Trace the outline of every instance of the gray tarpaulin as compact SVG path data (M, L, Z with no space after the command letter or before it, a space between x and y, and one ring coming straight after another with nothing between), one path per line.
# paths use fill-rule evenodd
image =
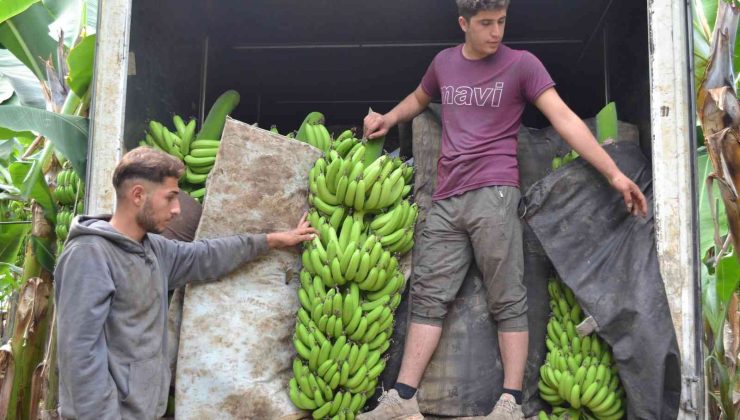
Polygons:
M611 347L628 400L628 418L633 419L676 419L680 397L680 360L678 347L656 253L652 206L652 175L649 163L636 144L618 143L605 148L625 174L637 183L648 199L650 212L646 219L627 214L623 201L594 169L580 159L535 184L526 194L527 220L562 279L574 292L585 312L593 317L599 326L598 333Z

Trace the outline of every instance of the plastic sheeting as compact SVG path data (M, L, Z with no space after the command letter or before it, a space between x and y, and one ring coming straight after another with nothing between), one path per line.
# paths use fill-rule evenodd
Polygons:
M618 143L605 147L623 172L637 183L648 199L650 212L647 219L628 215L622 199L594 169L581 160L575 161L534 185L526 194L527 220L563 281L571 288L586 313L592 316L598 325L598 333L611 347L628 400L628 418L633 419L675 419L680 399L680 356L657 258L652 211L652 175L649 163L635 144Z

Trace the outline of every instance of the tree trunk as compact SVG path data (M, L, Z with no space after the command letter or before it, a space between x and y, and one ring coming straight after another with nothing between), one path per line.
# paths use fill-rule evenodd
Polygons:
M42 387L42 400L40 406L42 410L40 419L45 420L58 418L57 410L58 406L58 381L57 358L57 351L56 314L56 307L54 302L53 311L51 333L50 333L48 350L44 362L42 373L43 384Z

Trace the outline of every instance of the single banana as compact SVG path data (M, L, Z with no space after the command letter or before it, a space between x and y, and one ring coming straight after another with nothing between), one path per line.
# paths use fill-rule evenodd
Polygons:
M364 179L360 179L357 183L356 191L355 191L353 207L358 211L363 211L365 208L365 198L366 190L365 192L366 186Z
M347 388L351 389L356 387L361 384L362 380L366 378L367 373L367 369L363 363L359 368L347 382Z
M331 401L326 402L326 403L315 410L314 410L312 414L313 418L317 420L325 418L329 413L331 409L333 402Z
M344 204L348 207L353 207L354 205L355 195L357 188L358 183L357 180L350 180L344 198Z
M202 140L197 140L193 141L190 145L190 151L194 150L206 148L206 149L215 148L219 148L221 143L220 140L200 139Z
M359 324L355 331L351 334L349 338L354 341L359 341L365 334L367 330L368 325L367 324L367 320L365 317L361 317Z
M317 191L316 195L322 200L326 203L332 206L336 206L340 203L335 195L330 192L325 175L321 172L316 179Z
M379 348L385 343L388 341L388 336L387 332L383 331L378 334L372 341L368 343L369 348L372 350Z
M362 308L359 306L357 306L354 312L350 321L347 325L345 329L346 333L350 335L350 338L354 337L354 333L359 329L359 326L363 318L362 315Z

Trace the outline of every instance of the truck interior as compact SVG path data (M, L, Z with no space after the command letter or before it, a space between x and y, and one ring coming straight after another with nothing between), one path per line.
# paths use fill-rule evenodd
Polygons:
M187 2L168 0L153 2L133 0L130 33L129 75L127 82L125 145L132 148L141 139L148 119L167 120L173 113L202 119L218 95L231 88L239 92L242 100L231 117L268 129L275 124L282 134L296 129L309 111L324 112L330 132L352 125L361 129L362 119L369 109L385 113L417 87L424 72L437 52L465 41L457 20L457 9L453 0L301 1L289 0L217 1ZM513 0L508 11L504 42L512 48L529 50L542 61L557 84L557 91L582 119L593 117L607 102L616 101L619 119L638 126L643 150L650 157L650 105L648 59L647 3L643 0L571 0L565 1ZM526 126L539 128L550 125L537 109L529 105L522 120ZM385 147L390 150L409 140L408 126L390 132Z

